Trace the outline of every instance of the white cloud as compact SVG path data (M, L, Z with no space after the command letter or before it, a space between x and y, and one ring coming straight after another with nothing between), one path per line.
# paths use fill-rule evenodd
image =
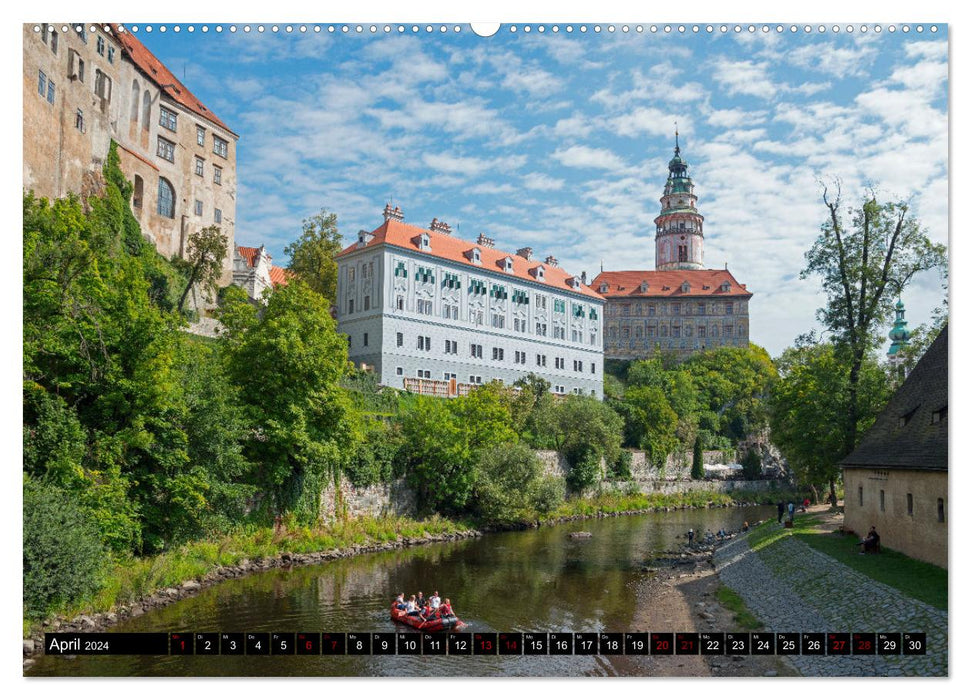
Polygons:
M641 134L647 134L657 136L672 136L675 129L675 120L680 130L687 133L691 132L691 119L688 114L680 115L676 113L667 112L651 107L640 107L620 115L610 120L610 125L618 134L626 136L635 136Z
M750 95L767 99L771 98L776 94L778 86L768 75L768 63L747 60L737 61L724 58L720 58L714 61L714 76L717 81L726 87L729 95Z
M489 171L496 170L508 171L520 168L525 162L525 156L510 156L487 159L472 157L465 157L442 153L425 153L422 157L422 162L429 167L438 172L457 174L468 176L477 176Z
M853 47L838 46L834 43L809 43L785 54L793 64L811 70L828 74L841 79L850 76L863 76L877 54L876 46L866 43Z
M523 184L526 188L531 190L550 191L561 190L565 184L564 180L539 173L529 173L523 177Z
M575 145L564 149L558 149L552 154L553 158L568 167L606 169L607 170L623 170L626 166L622 159L610 150L601 148L597 148L581 145Z

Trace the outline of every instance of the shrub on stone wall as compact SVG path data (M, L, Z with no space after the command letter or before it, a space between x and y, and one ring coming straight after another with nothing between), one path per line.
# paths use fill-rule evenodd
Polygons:
M611 463L608 470L608 478L622 480L628 480L632 478L632 473L631 469L632 463L632 454L628 449L621 450L616 460Z
M762 462L761 455L754 449L750 449L741 462L743 475L746 480L755 480L760 478L762 474Z
M534 498L542 476L542 465L533 451L527 446L520 444L505 444L483 450L479 455L474 504L477 514L488 521L495 522L514 521L527 514L534 506Z
M691 473L691 478L696 479L703 479L705 475L703 456L702 441L701 436L698 436L695 441L693 451L693 455Z

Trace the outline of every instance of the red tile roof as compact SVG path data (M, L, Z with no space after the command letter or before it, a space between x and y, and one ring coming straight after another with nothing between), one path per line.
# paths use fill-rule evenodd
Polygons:
M716 296L751 297L752 293L739 283L728 270L700 270L640 271L603 271L592 281L592 287L608 299L631 297L695 297ZM682 286L685 281L691 286L688 292L682 291ZM641 292L641 285L645 280L648 284L647 291ZM722 285L726 282L730 285L728 291L722 291ZM601 292L603 282L607 284L606 290Z
M295 275L285 268L270 264L270 280L274 287L279 286L286 286L291 278ZM246 260L247 264L250 268L255 267L257 258L260 252L260 248L244 246L236 246L237 253Z
M254 267L256 263L256 258L260 251L260 248L241 246L236 246L236 248L241 257L245 258L249 267Z
M473 268L534 282L596 299L603 299L590 286L582 284L575 290L569 282L574 276L560 268L549 265L540 260L527 260L523 257L454 237L450 235L389 219L371 233L373 237L364 247L373 248L385 243L425 255L467 265ZM422 233L429 235L430 250L419 250L418 239ZM481 264L473 264L470 259L470 251L474 248L479 248ZM360 249L356 242L339 253L339 258ZM501 261L508 257L512 259L512 272L505 272ZM536 279L536 270L540 265L544 270L544 281Z
M294 276L292 272L284 268L278 266L272 265L270 271L270 278L274 287L281 286L286 286L291 278Z
M121 43L124 54L151 80L171 99L197 115L201 116L235 136L238 136L201 102L180 80L131 33L117 24L111 24L111 29L116 39Z

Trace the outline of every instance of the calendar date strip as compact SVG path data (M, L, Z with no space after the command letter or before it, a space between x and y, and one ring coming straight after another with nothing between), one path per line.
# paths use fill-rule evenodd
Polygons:
M329 632L196 632L164 633L45 633L45 654L58 656L91 655L295 656L300 655L372 656L383 655L441 656L580 655L809 655L830 656L853 655L926 655L926 633L709 632L695 633L658 632L594 633L555 632L475 633Z

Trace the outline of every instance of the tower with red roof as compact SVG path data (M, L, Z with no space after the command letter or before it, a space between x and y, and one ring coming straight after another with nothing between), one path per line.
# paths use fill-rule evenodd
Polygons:
M672 353L683 358L702 350L720 347L746 347L749 342L749 301L752 296L744 284L740 284L728 269L709 269L704 266L704 218L698 211L694 184L688 172L688 162L682 157L677 131L674 156L668 164L669 173L661 198L661 211L655 219L655 270L602 271L593 281L592 288L605 298L604 352L607 359L633 360L647 358L659 352Z

